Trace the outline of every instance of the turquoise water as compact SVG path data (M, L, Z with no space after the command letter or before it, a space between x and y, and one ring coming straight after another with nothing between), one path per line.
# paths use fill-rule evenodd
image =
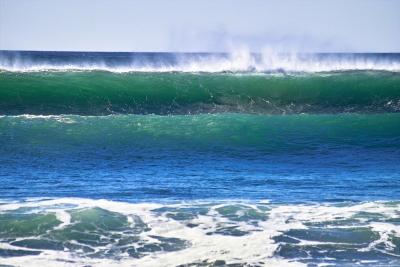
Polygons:
M400 109L399 74L390 72L363 72L357 71L302 74L274 74L266 75L254 73L237 74L233 73L160 73L156 72L146 73L120 73L100 71L40 72L0 72L0 110L2 114L16 115L20 114L43 115L71 114L86 115L106 115L118 113L151 114L194 114L227 112L269 114L329 113L348 112L370 113L379 112L396 112Z
M328 55L302 56L307 64L293 63L289 69L267 69L259 62L239 71L235 69L221 70L215 63L236 62L226 55L119 54L83 53L22 53L18 55L2 52L0 60L0 265L13 266L369 266L400 266L400 77L396 68L400 61L398 55ZM194 62L199 71L193 72ZM314 71L318 65L323 71Z

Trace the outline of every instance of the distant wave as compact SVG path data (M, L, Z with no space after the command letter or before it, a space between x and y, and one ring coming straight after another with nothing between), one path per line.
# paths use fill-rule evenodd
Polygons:
M86 71L97 70L116 72L208 72L212 73L219 72L254 72L258 73L283 72L324 72L358 70L389 71L396 72L400 71L400 54L348 54L344 53L322 54L275 53L270 51L265 53L251 53L245 50L239 50L231 53L112 53L86 52L26 52L4 51L0 52L0 70L7 71L46 71L51 70L55 71L78 70Z

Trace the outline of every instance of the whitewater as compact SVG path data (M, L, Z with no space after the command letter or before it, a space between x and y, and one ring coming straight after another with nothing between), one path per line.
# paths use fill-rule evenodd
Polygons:
M211 73L226 72L282 73L290 72L324 72L358 70L387 71L396 72L400 71L400 55L395 53L322 53L318 54L306 53L279 53L268 50L260 53L252 53L245 49L238 49L228 53L157 53L101 52L40 52L0 51L0 70L7 71L38 71L55 70L59 71L74 70L81 71L100 70L114 72L207 72Z

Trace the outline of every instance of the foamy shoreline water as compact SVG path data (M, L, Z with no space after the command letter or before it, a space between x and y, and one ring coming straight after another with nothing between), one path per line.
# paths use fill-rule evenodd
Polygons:
M396 246L400 236L400 228L392 221L400 218L398 212L400 202L380 202L313 204L271 204L264 201L239 202L232 200L219 202L199 201L172 204L154 203L134 203L74 198L59 198L43 200L32 200L8 204L4 201L0 206L0 218L3 222L3 232L8 226L12 237L9 241L1 240L0 250L16 250L30 252L42 251L37 255L0 258L0 263L21 266L28 264L32 266L60 264L64 266L73 266L77 264L88 264L92 266L173 266L192 264L210 266L215 262L224 262L228 264L248 264L254 266L302 266L306 263L338 262L369 266L364 260L367 255L373 265L376 259L383 259L378 254L386 255L388 266L399 262ZM19 214L19 225L42 223L43 231L34 235L28 230L22 228L7 218ZM319 251L320 256L313 258L304 257L300 250ZM354 255L350 258L340 258L342 249ZM45 225L44 216L49 224L51 220L59 221L53 226ZM22 240L42 240L42 250L39 244ZM296 256L287 252L296 248L300 249ZM65 239L71 232L75 230L74 239ZM323 247L330 246L330 255ZM58 243L66 247L60 251ZM27 221L24 216L35 219ZM349 244L348 248L344 248L342 244ZM338 258L331 257L336 253Z

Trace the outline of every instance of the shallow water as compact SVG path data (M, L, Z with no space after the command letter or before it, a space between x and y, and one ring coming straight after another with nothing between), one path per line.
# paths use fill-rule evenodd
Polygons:
M0 253L0 263L33 266L61 264L67 266L90 265L101 266L212 266L228 264L228 266L292 266L327 264L346 266L396 266L400 264L398 247L400 240L398 236L400 219L399 202L371 202L357 203L343 202L339 204L274 204L263 201L190 201L177 204L116 202L105 200L96 200L72 198L59 198L51 200L30 200L0 205L0 236L1 240Z

